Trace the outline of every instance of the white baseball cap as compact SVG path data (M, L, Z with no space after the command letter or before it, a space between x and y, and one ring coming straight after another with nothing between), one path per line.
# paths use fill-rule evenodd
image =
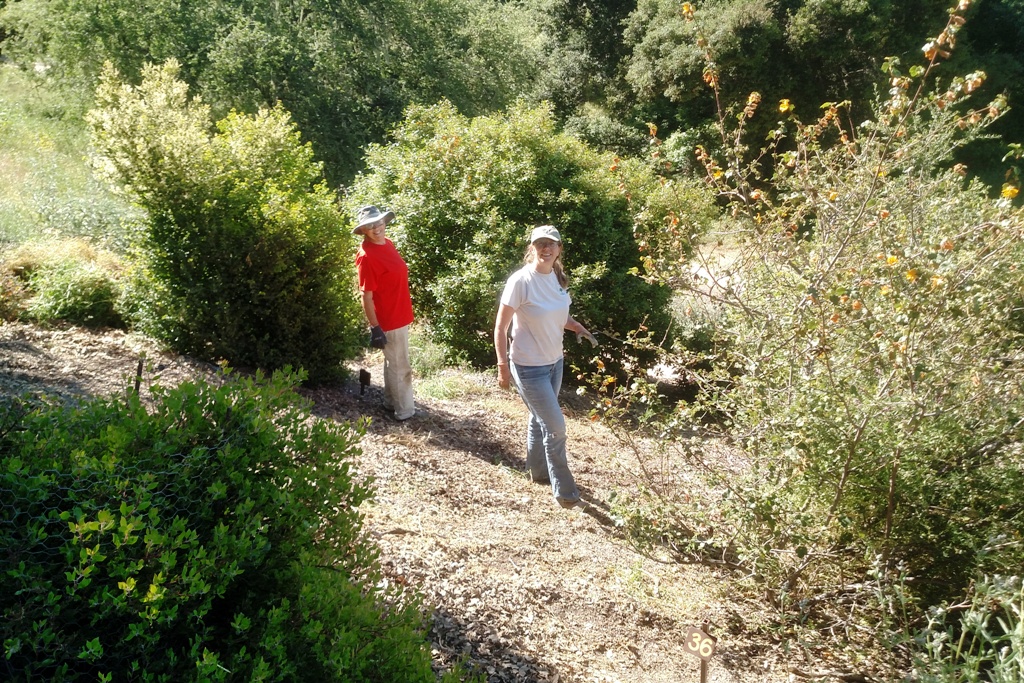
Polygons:
M540 239L549 239L559 243L562 241L559 232L554 226L548 225L544 225L533 228L530 237L530 242L531 244Z

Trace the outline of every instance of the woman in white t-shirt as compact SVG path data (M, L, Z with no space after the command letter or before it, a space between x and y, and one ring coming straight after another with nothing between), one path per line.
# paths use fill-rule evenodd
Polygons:
M507 390L512 379L530 412L527 435L527 465L532 481L550 483L556 501L564 508L581 506L581 497L567 462L565 420L558 402L563 370L563 335L566 328L596 345L596 339L584 326L569 315L570 298L567 288L567 279L561 262L562 242L558 229L548 225L535 228L531 234L525 265L511 276L506 283L501 297L494 330L499 385ZM511 323L511 349L508 332Z

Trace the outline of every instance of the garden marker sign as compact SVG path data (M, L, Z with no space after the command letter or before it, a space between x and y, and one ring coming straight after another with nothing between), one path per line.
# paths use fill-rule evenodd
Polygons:
M706 683L707 679L708 666L708 662L714 654L715 647L717 640L705 632L710 629L705 623L704 630L699 629L695 627L690 627L685 637L683 650L701 659L700 674L701 672L701 683Z
M701 658L702 660L707 661L713 656L716 642L715 638L694 627L690 627L685 638L685 643L684 647L685 651Z

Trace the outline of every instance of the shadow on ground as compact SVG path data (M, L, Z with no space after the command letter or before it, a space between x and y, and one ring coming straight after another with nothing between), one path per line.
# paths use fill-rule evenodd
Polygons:
M522 454L522 444L497 438L493 434L493 417L483 411L459 415L437 408L419 406L416 417L397 423L382 406L383 389L376 386L362 386L354 376L353 379L329 386L299 390L301 394L312 400L314 414L325 419L354 422L368 419L367 432L384 435L404 432L417 435L433 447L461 452L496 466L509 468L526 476L526 461ZM611 529L617 527L610 515L610 507L581 486L583 505L581 511L592 517L601 525Z
M523 654L511 643L497 633L478 624L467 624L441 608L432 613L429 637L433 647L432 656L435 672L441 673L460 663L469 673L482 674L488 683L529 683L557 680L559 673L554 666L531 658Z

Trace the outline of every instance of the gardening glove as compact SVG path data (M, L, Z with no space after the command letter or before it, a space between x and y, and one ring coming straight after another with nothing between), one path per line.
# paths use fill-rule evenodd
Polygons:
M383 349L387 343L387 339L386 335L380 326L378 325L371 328L371 334L370 345L376 348Z
M590 343L592 347L598 347L598 342L596 338L593 334L586 330L583 331L576 333L576 338L578 343L582 343L583 339L585 339Z

